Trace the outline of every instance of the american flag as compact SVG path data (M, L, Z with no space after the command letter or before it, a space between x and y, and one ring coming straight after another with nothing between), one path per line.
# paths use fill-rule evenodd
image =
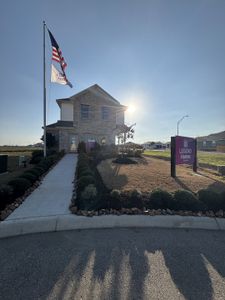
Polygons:
M64 71L67 65L63 56L62 57L62 52L59 47L59 46L54 37L50 31L48 28L48 30L52 46L52 60L53 60L60 64L62 72L62 74L64 77L67 83L70 87L72 87L71 83L67 80L66 76L65 71Z

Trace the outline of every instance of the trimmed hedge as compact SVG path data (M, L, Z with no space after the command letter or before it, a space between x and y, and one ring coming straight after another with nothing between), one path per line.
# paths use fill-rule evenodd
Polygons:
M137 190L138 189L134 189L130 191L129 196L126 202L126 204L125 204L127 208L137 208L142 209L143 207L143 200L141 191Z
M205 205L204 210L211 210L214 212L216 212L220 210L220 209L224 209L224 205L222 205L222 199L221 195L217 193L214 191L206 189L203 189L198 191L198 199Z
M78 153L86 153L86 146L85 142L81 141L82 142L79 142L77 150Z
M126 157L119 157L114 160L113 159L113 163L126 164L137 164L137 162L125 156Z
M13 192L13 188L9 185L5 185L5 184L0 186L0 210L4 209L5 208L7 204L11 203L12 199Z
M37 169L36 171L33 167L33 169L30 169L29 172L30 173L37 177L38 179L40 177L40 173Z
M33 157L37 157L41 154L42 156L40 161L34 168L27 170L21 175L17 177L12 180L6 185L1 185L0 188L0 210L3 210L6 206L7 205L11 203L18 197L22 196L29 187L43 174L60 158L64 155L64 152L60 152L59 154L53 154L46 158L43 158L43 154L42 150L35 150L34 153Z
M96 206L98 201L97 194L97 190L95 185L93 184L88 184L84 189L84 190L81 194L81 199L82 209L89 210L93 210Z
M164 208L173 209L174 207L174 199L172 194L168 192L161 189L156 189L151 192L148 202L147 200L146 202L146 206L147 208L160 209L166 209Z
M93 176L83 176L78 179L77 184L78 192L80 192L84 190L84 188L90 184L95 184L95 180Z
M34 183L37 179L37 177L33 174L28 172L26 173L25 173L18 178L24 178L28 180L32 183Z
M114 209L120 209L122 208L122 204L121 193L119 190L115 189L111 191L110 194L109 206Z
M24 178L16 178L12 180L7 184L10 185L13 189L13 196L16 197L22 196L29 187L31 187L31 182L28 180Z
M174 209L177 210L183 210L194 211L199 211L203 209L204 207L201 201L199 201L197 197L191 192L186 190L176 190L174 194Z

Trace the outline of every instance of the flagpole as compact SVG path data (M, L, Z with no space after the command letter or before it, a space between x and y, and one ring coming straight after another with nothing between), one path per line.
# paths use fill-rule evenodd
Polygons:
M44 139L44 157L46 157L46 124L46 73L45 50L45 29L46 25L44 20L43 23L43 115Z

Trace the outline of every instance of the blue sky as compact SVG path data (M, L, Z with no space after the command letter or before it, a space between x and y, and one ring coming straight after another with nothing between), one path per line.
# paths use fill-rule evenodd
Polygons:
M50 41L46 38L47 54L47 73L48 85L47 96L48 124L59 120L59 108L54 99L68 97L96 83L125 105L135 105L135 112L126 114L127 124L136 123L135 142L141 142L152 140L168 141L176 132L176 122L184 115L190 115L180 123L180 134L195 137L225 130L225 0L152 0L78 1L74 0L16 1L9 0L1 3L0 18L1 48L1 77L0 144L21 145L38 142L42 134L43 112L43 103L42 21L45 20L60 46L68 65L66 72L69 79L74 85L73 90L66 86L50 84Z

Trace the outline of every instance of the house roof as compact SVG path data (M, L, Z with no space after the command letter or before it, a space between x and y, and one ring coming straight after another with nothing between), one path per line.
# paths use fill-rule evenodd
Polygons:
M198 142L203 141L212 141L225 140L225 131L221 131L223 132L220 132L208 135L208 136L197 137Z
M68 103L73 99L78 97L88 92L96 93L101 94L104 96L107 96L110 101L111 101L113 106L118 106L126 108L126 106L121 105L118 100L117 100L108 93L98 85L96 84L95 84L91 86L74 95L69 98L57 99L56 101L60 107L61 103Z
M73 121L63 121L59 120L55 123L53 123L46 126L48 128L64 127L73 127Z

